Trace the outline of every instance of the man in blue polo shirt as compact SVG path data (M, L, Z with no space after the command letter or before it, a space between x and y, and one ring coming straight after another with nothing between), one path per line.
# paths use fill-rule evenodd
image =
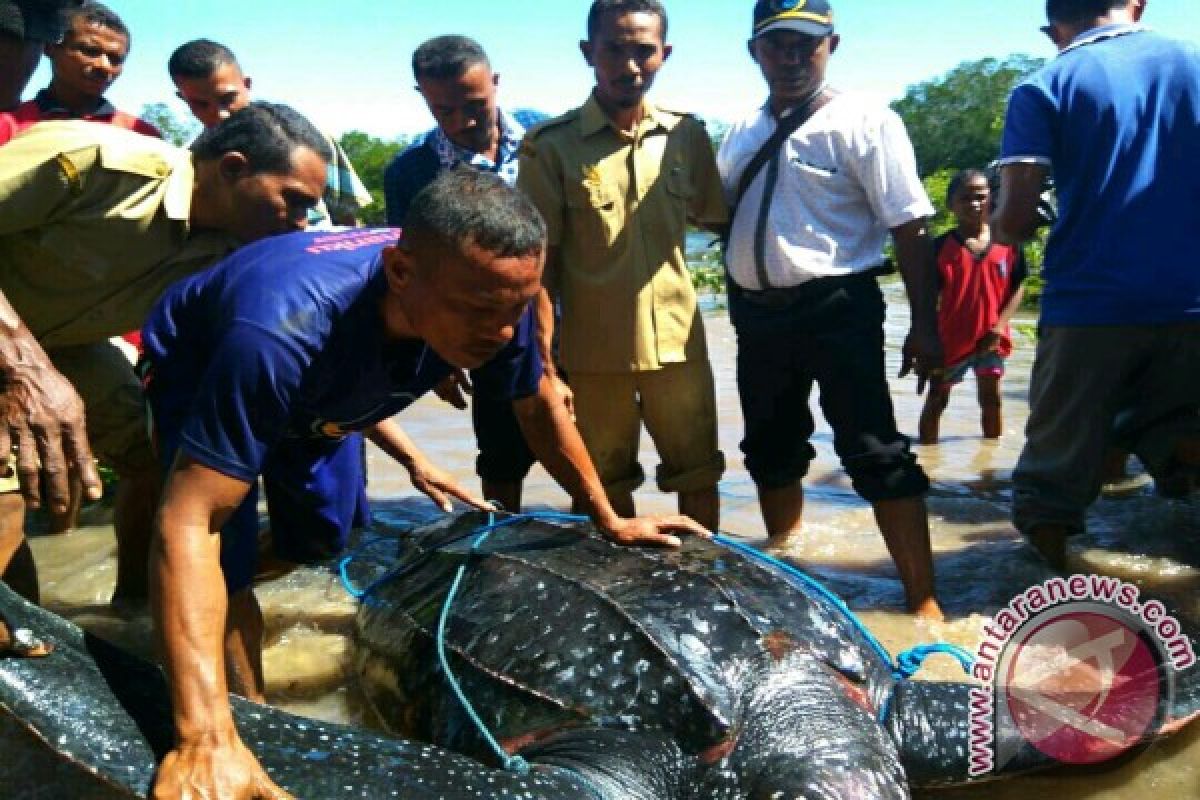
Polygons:
M286 558L307 562L339 550L358 509L357 449L347 445L347 433L363 430L389 454L404 460L414 451L390 419L456 368L472 370L477 393L510 398L522 429L542 464L608 536L622 543L678 545L670 529L705 535L701 526L683 516L623 519L614 514L581 440L552 383L544 376L529 305L540 292L546 227L529 201L492 174L457 169L443 174L415 199L400 243L392 230L290 235L244 248L205 273L181 281L166 294L143 329L149 368L147 390L163 454L172 461L157 522L151 566L152 609L172 695L177 744L160 766L154 797L283 797L236 735L228 702L226 668L261 698L261 616L249 585L255 556L253 516L246 497L258 475L264 479L277 549Z
M1110 443L1136 452L1162 488L1181 494L1194 487L1200 472L1200 266L1196 262L1196 222L1200 217L1200 145L1200 49L1163 37L1138 25L1144 0L1047 0L1048 33L1061 53L1012 92L1003 136L1000 199L992 225L997 239L1016 243L1032 237L1038 224L1036 209L1043 180L1053 170L1060 210L1046 249L1039 344L1031 387L1027 441L1014 474L1014 523L1053 565L1064 568L1067 537L1084 529L1084 512L1100 491L1102 455Z

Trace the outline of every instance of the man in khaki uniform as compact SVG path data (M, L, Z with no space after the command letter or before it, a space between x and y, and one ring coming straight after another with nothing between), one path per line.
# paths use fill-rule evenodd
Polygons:
M329 152L323 138L304 118L286 106L255 104L197 141L191 152L119 128L76 121L39 123L2 148L0 180L0 454L17 445L17 472L25 500L61 512L69 502L68 478L79 478L93 500L100 490L90 452L114 468L120 478L115 511L119 557L115 600L140 600L146 593L146 549L158 492L158 467L147 437L139 383L128 361L107 339L140 326L163 290L177 279L206 268L241 243L304 227L308 210L320 199ZM24 548L21 526L24 508L7 464L9 494L0 495L0 574L36 594L27 556L24 576L6 572L13 555ZM43 501L39 470L47 474Z
M679 510L714 530L720 518L716 486L724 468L724 455L718 450L714 389L702 323L683 254L688 220L713 230L726 225L727 214L712 147L703 125L690 116L657 108L644 99L654 77L672 49L665 42L667 19L661 4L653 0L595 0L588 17L588 37L580 46L597 79L593 95L583 106L529 131L519 160L518 186L531 198L547 222L549 245L545 281L562 302L561 356L573 392L578 425L615 509L626 517L635 514L632 493L644 479L637 457L641 421L645 423L662 459L657 478L660 490L679 493Z

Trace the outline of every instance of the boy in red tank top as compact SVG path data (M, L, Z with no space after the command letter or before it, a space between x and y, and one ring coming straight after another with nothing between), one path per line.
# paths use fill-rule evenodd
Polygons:
M1000 380L1012 348L1008 321L1020 304L1026 265L1021 248L991 242L988 220L990 192L986 175L981 170L962 170L951 179L947 194L947 205L956 218L957 227L935 240L940 288L938 322L947 368L933 379L919 422L919 437L921 444L934 444L938 440L940 418L948 402L951 391L972 368L975 372L984 438L998 438L1002 432Z

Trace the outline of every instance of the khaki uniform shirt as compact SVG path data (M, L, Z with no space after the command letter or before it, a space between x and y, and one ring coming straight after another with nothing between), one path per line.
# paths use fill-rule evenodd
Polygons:
M212 265L237 245L230 236L213 233L191 234L188 223L194 179L191 153L158 140L110 126L80 121L38 123L0 149L0 288L25 324L47 349L96 342L140 327L155 302L170 283Z
M707 227L726 223L727 211L710 141L703 125L692 117L647 106L645 115L632 136L617 130L592 97L580 108L530 129L521 150L517 184L532 200L546 221L550 246L559 248L558 264L548 265L546 283L561 301L561 360L568 371L610 373L660 369L665 365L706 357L703 329L685 259L687 221Z

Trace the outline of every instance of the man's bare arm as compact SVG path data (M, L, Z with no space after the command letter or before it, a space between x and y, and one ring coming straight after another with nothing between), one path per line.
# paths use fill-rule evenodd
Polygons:
M84 405L74 388L55 368L47 355L4 296L0 292L0 457L7 458L14 444L18 449L17 469L26 501L35 509L46 505L55 513L65 513L70 504L71 478L79 478L88 500L100 499L103 490L87 438ZM40 471L46 474L45 497L41 494Z
M157 800L210 796L240 800L289 797L270 780L237 734L228 697L223 646L228 601L220 560L220 529L248 492L250 485L182 456L168 479L158 516L151 556L151 603L157 639L169 683L176 737L175 747L161 763L151 797Z
M904 281L911 311L910 331L904 343L900 378L912 371L917 375L919 394L932 373L943 367L943 352L937 329L937 300L938 292L936 255L926 219L919 218L892 229L898 267Z
M588 514L602 532L618 543L628 545L642 544L680 546L680 539L668 531L676 531L705 536L709 533L691 518L681 515L625 519L618 516L610 505L594 466L579 434L549 378L543 377L536 394L514 401L514 412L530 448L547 471Z
M426 495L440 508L448 513L453 510L451 497L477 508L491 510L490 504L465 489L448 473L433 464L393 419L387 419L366 430L365 435L385 453L403 466L409 473L414 487Z
M569 415L574 419L573 393L558 371L554 357L553 344L555 329L555 312L553 295L561 266L560 261L561 251L558 247L548 246L546 256L543 277L544 288L534 302L534 311L537 342L543 366L544 373L552 379L555 390L559 393Z
M1017 245L1031 240L1046 220L1037 212L1049 168L1042 164L1026 163L1011 163L1000 168L1001 180L999 194L990 222L993 239L1001 243Z

